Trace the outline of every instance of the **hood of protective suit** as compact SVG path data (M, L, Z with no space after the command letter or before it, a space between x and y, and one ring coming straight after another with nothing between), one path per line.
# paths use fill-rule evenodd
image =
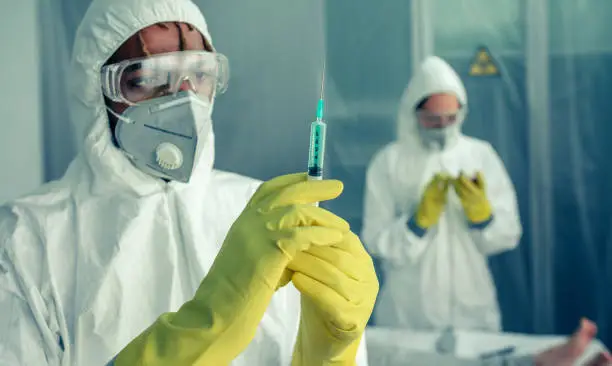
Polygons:
M161 180L143 172L135 167L124 153L113 144L111 131L102 91L100 73L101 67L125 41L141 29L160 22L182 22L190 24L196 29L212 44L205 19L197 6L189 0L96 0L90 7L77 31L69 76L69 104L72 120L78 138L82 139L82 153L94 176L94 187L90 187L93 191L111 187L114 191L123 188L141 195L147 195L163 189L168 185L175 189L181 189L189 185L201 185L210 176L214 160L214 136L211 131L199 157L196 162L191 180L188 184L177 182L165 183Z
M464 86L459 76L447 62L436 56L430 56L420 66L407 87L402 97L398 115L398 141L406 148L420 148L422 145L420 139L418 122L415 111L418 104L425 98L434 94L443 93L452 93L457 97L459 102L464 109L467 107L467 94ZM454 129L456 134L460 134L460 125L464 122L460 119Z

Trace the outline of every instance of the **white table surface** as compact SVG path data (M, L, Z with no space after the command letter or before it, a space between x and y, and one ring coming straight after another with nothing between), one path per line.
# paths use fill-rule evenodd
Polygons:
M410 331L372 327L367 329L366 334L368 357L370 366L430 366L437 366L441 365L458 366L479 365L477 361L481 354L498 350L510 346L516 347L515 355L535 354L562 343L568 338L564 336L546 336L505 333L489 333L473 331L456 331L456 351L454 356L446 355L441 355L436 352L436 343L441 333ZM598 341L594 341L575 365L581 365L590 358L605 349L602 343Z

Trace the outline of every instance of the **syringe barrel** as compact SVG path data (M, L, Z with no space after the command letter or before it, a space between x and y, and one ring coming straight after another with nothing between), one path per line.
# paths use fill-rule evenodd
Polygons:
M323 174L326 138L326 123L320 120L318 120L311 123L309 155L308 164L308 177L322 177Z

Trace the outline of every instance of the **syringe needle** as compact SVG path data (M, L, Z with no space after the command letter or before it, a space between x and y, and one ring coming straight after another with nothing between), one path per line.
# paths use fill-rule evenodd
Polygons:
M324 98L325 77L326 71L326 60L324 60L323 65L323 70L321 80L321 86L320 99L323 100Z

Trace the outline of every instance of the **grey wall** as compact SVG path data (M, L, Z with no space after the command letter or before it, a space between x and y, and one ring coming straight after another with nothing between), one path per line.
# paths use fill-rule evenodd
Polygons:
M30 191L42 183L42 147L41 143L39 49L37 15L37 0L21 0L17 1L0 1L0 14L4 15L0 24L0 49L2 53L0 64L0 84L4 88L0 95L0 115L2 120L0 135L0 203Z

